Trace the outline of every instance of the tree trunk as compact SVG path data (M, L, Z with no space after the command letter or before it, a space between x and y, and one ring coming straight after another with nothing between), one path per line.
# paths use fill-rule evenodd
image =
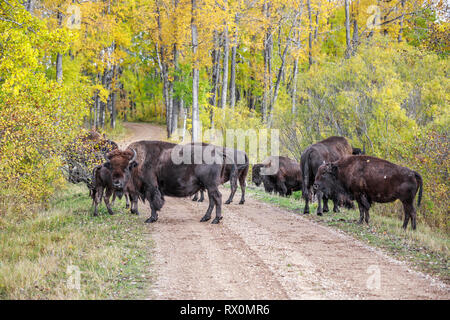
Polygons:
M228 85L228 71L229 49L228 26L226 26L224 31L223 38L224 55L223 58L223 75L222 86L221 103L221 107L223 110L226 106L227 101Z
M218 88L219 84L220 68L220 52L218 35L216 29L214 32L214 49L212 53L212 78L211 80L212 84L210 100L209 101L210 105L214 106L215 107L216 105Z
M345 0L345 20L346 40L346 45L345 58L347 59L350 57L352 49L351 48L351 44L350 21L350 15L349 4L350 0Z
M232 109L234 109L236 101L236 62L237 44L235 43L232 48L231 63L230 87L230 105Z
M402 42L403 27L404 21L404 10L405 0L401 0L401 8L402 12L400 20L400 27L398 37L398 42Z
M61 84L63 75L62 64L62 54L58 52L57 54L56 61L56 81ZM57 14L58 26L59 27L61 27L63 17L62 13L58 10Z
M193 75L192 98L192 142L198 142L200 139L199 135L200 131L199 110L198 100L199 78L199 70L197 54L198 44L198 38L196 21L195 17L197 8L197 0L191 0L192 7L191 18L192 47L194 57L193 68Z
M233 39L233 43L231 57L231 65L230 72L231 70L230 81L230 105L232 109L234 109L236 102L236 60L238 41L238 32L236 29ZM236 25L238 25L239 21L238 15L236 13L235 20Z
M313 36L312 19L312 15L311 0L307 0L307 6L309 22L309 26L308 45L308 58L309 66L313 65L312 50Z
M296 108L296 100L297 82L298 64L299 59L297 58L296 57L294 64L293 74L292 87L292 104L291 113L295 115L297 111Z
M172 116L171 133L172 134L178 129L178 125L179 107L179 99L174 97L172 92ZM173 48L174 66L177 73L179 71L178 60L178 53L177 46L178 45L174 44ZM178 75L177 74L174 78L175 82L179 81ZM173 85L172 87L172 91L173 91Z

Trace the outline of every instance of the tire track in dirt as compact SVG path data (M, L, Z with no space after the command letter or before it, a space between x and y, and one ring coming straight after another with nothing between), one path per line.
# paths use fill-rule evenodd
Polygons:
M152 287L149 293L149 299L450 299L450 291L447 285L424 274L411 270L406 263L397 261L384 253L340 232L313 222L298 215L258 201L248 196L245 205L222 205L224 218L218 226L199 222L207 207L207 202L197 203L185 198L166 198L166 203L160 213L158 222L148 225L149 237L155 243L151 250L153 260L149 269L152 279ZM124 147L131 142L144 139L158 140L164 138L165 132L162 127L141 123L124 123L133 134L120 147ZM380 288L368 289L368 280L379 269ZM147 204L139 203L143 221L151 214ZM223 199L228 195L229 190L221 188ZM236 199L240 197L239 190Z

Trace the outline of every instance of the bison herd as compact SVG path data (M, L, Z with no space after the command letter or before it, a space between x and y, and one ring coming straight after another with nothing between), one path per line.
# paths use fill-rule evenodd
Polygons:
M183 197L194 196L193 201L203 201L206 190L209 204L201 222L210 220L215 207L215 216L212 223L217 224L221 220L222 196L218 186L229 181L231 186L231 193L225 204L231 204L239 183L242 194L239 204L244 204L246 180L249 167L249 158L244 151L221 147L205 143L193 143L182 145L160 141L138 141L131 144L124 150L116 148L105 154L105 162L95 167L92 173L91 194L94 205L94 215L97 215L97 208L103 197L109 214L113 214L111 207L110 198L125 196L127 205L133 214L139 214L138 201L148 202L151 209L151 215L145 222L154 222L158 220L158 213L164 205L165 197ZM262 184L266 192L274 192L284 196L289 196L295 191L301 191L305 202L304 213L309 214L309 202L316 196L318 204L317 215L329 211L328 200L333 201L333 211L338 212L340 207L353 208L353 200L358 204L360 215L359 223L369 222L369 210L373 202L383 203L392 202L398 199L402 202L405 214L403 228L406 228L410 218L412 227L416 229L416 213L413 203L418 190L418 207L422 196L422 178L418 173L407 168L399 166L382 159L366 155L360 149L352 147L345 138L333 136L308 147L302 153L300 162L281 156L271 156L261 163L252 165L252 182L258 186ZM276 162L276 170L267 174L268 170Z

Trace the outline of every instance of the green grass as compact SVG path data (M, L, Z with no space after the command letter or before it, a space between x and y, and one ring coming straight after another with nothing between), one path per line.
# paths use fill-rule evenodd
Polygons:
M250 186L246 190L256 199L302 215L304 217L324 225L339 229L369 245L380 248L397 259L407 261L419 270L438 277L446 283L450 283L450 250L450 239L449 235L432 229L420 223L419 216L417 231L411 231L409 224L407 232L402 229L402 219L388 216L385 211L391 207L381 204L376 204L370 211L370 225L364 224L360 225L356 223L359 219L359 210L341 209L340 213L329 212L320 217L315 214L317 206L316 202L310 205L310 215L303 215L304 201L300 199L300 193L295 193L289 198L281 197L264 192L262 188ZM329 208L332 209L332 202Z
M141 218L125 213L124 200L116 202L114 207L115 215L109 216L103 203L99 208L99 217L93 217L91 202L87 190L84 186L69 185L66 190L59 191L51 201L49 210L21 215L6 214L0 217L0 292L0 299L130 299L143 298L150 282L149 265L149 249L152 245L145 235L146 228ZM81 272L80 290L72 289L67 286L68 266L76 266Z

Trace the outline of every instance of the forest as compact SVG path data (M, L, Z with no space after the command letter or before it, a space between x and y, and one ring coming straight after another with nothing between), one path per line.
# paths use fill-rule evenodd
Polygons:
M65 183L61 171L63 150L84 128L107 132L120 128L122 120L164 123L169 138L175 141L200 140L199 129L279 129L283 154L298 160L304 147L332 135L344 136L367 153L417 170L424 178L424 200L418 214L418 222L446 233L450 232L449 209L449 160L450 96L449 61L450 39L448 2L441 0L91 0L0 0L0 215L6 212L24 213L45 206L53 193ZM400 205L394 204L382 213L394 216L402 215Z

